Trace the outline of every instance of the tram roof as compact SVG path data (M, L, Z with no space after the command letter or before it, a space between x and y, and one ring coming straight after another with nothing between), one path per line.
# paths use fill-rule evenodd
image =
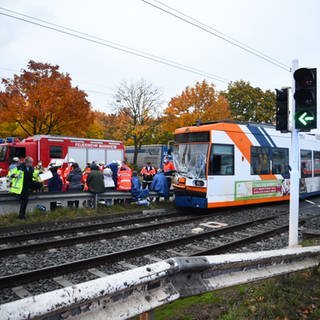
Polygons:
M224 131L241 132L250 133L249 128L252 127L256 127L263 128L271 130L272 134L276 136L289 137L290 133L283 134L276 130L274 125L270 124L262 123L244 122L229 120L222 120L220 121L216 121L200 123L191 126L183 127L179 128L175 130L175 134L181 134L191 132L201 132L213 130ZM299 135L305 139L312 139L320 140L320 135L315 134L307 132L305 132Z
M248 122L243 122L227 120L223 120L225 121L216 121L200 123L190 126L176 129L175 133L200 132L208 130L235 131L239 131L243 130L243 127L251 126L258 127L262 127L266 128L275 129L275 126L270 124L264 124Z

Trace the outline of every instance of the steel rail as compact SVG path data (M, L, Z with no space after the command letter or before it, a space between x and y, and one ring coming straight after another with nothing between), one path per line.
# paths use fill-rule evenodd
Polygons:
M28 253L31 251L35 251L44 250L52 248L61 247L71 246L75 244L90 242L102 239L110 239L120 237L126 235L130 235L146 231L168 227L173 225L177 225L185 223L191 222L205 218L212 217L209 213L208 215L198 216L185 217L181 217L180 219L169 221L153 223L131 228L94 233L92 234L69 237L61 239L56 239L43 242L22 245L3 248L0 248L0 257L9 255L13 255L23 253ZM175 217L167 215L166 218L170 218ZM145 219L149 221L151 219Z
M254 242L258 240L265 239L266 237L270 237L271 235L278 234L287 230L288 230L289 224L287 224L279 227L250 236L240 239L229 242L225 244L219 245L219 246L204 250L201 251L191 255L192 256L214 255L217 254L226 253L228 250L237 248L245 244L248 244Z
M289 223L286 224L278 227L271 230L259 233L255 235L253 235L237 240L215 247L209 249L203 250L192 255L193 256L199 256L217 254L224 253L231 249L237 248L245 244L254 242L258 240L263 240L266 236L269 237L275 234L276 234L280 233L289 229ZM299 223L302 224L311 219L316 218L320 216L319 214L315 215L303 217L299 218Z
M108 263L109 264L125 259L139 256L150 253L155 251L172 247L192 242L192 241L228 233L240 229L244 228L278 218L281 215L275 215L254 220L243 222L222 228L201 233L161 242L149 245L112 253L65 263L57 265L20 273L11 275L7 275L0 277L0 289L21 285L34 281L47 278L50 278L68 273L90 268L95 267L99 265Z
M66 227L67 228L58 228L50 230L39 231L22 234L10 235L11 236L0 237L0 244L14 242L23 241L33 239L37 239L45 237L56 236L65 234L70 233L75 233L79 232L90 231L105 228L110 228L114 227L151 221L157 218L164 219L177 216L182 216L173 210L167 213L163 213L158 215L152 215L143 217L139 217L131 219L121 219L113 221L99 223L87 225Z
M82 223L93 222L99 220L108 220L118 218L130 218L130 216L139 214L144 215L143 210L137 210L135 211L131 211L120 213L109 214L103 215L104 214L98 215L85 217L81 217L69 218L64 220L45 222L38 222L32 223L22 224L11 226L0 227L0 235L6 233L12 233L22 231L30 231L34 229L46 228L50 227L51 229L53 225L56 226L78 223Z

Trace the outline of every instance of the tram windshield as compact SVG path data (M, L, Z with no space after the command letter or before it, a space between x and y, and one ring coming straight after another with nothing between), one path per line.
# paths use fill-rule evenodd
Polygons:
M193 179L204 179L206 176L206 163L207 155L209 144L205 143L199 144L179 144L175 145L173 155L174 164L177 171L180 175Z

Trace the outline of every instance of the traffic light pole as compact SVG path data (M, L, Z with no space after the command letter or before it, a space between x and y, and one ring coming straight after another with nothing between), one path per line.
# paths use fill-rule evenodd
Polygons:
M298 232L299 210L299 203L300 169L300 159L299 136L299 131L295 127L295 100L293 97L295 90L295 82L293 79L292 92L292 100L291 121L291 142L290 165L291 169L290 176L290 201L289 224L289 247L294 247L298 245ZM294 72L298 69L298 60L292 60L292 80Z

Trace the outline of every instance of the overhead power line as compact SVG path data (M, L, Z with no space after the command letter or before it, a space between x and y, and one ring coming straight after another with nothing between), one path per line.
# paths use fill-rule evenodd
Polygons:
M111 96L113 96L114 95L110 92L105 92L100 90L90 89L81 89L80 87L80 90L82 90L86 92L90 92L96 94ZM10 72L16 72L18 73L22 71L20 69L20 71L16 69L7 68L3 67L0 67L0 70L4 70ZM84 82L80 81L80 84L94 85L103 87L107 89L111 89L105 86L100 84L93 84L86 82ZM71 80L76 82L78 82L73 79ZM74 85L78 86L80 85L76 84Z
M290 66L276 59L269 56L264 53L249 46L244 43L239 41L216 29L190 16L186 14L181 11L169 6L166 4L158 0L153 0L153 3L149 1L145 0L139 0L159 10L180 20L195 27L216 37L247 52L272 64L286 71L290 72Z
M0 6L0 10L5 11L10 13L0 12L0 16L1 15L25 22L31 24L54 31L76 38L107 47L120 51L124 53L133 55L155 62L195 74L218 81L224 83L228 83L230 80L195 68L190 66L149 53L131 48L108 40L73 29L49 22L45 20L34 17L1 7Z

